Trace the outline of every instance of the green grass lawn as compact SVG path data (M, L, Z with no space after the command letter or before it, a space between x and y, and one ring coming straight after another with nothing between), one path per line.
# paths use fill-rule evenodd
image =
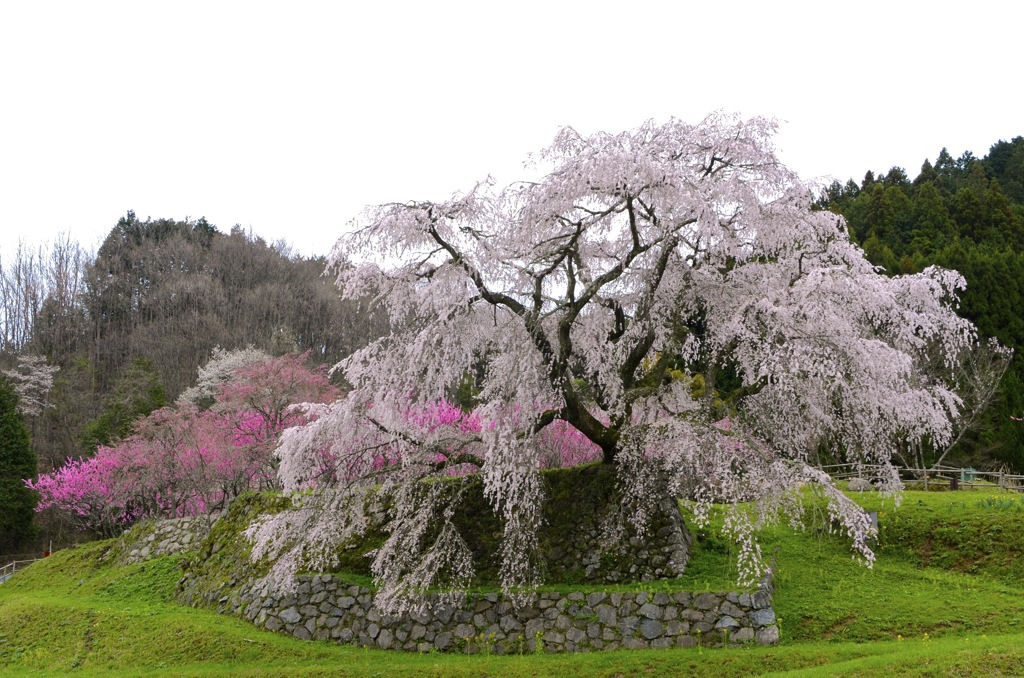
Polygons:
M180 558L172 557L121 568L98 560L107 545L99 543L64 551L34 565L0 587L0 675L190 675L315 676L468 675L472 676L769 675L1024 675L1024 587L1018 571L1024 540L1023 502L1014 496L979 492L907 492L900 509L872 494L855 496L867 509L879 511L881 532L875 568L867 569L852 559L848 543L813 526L802 532L779 528L764 534L764 550L777 553L775 609L781 620L782 644L772 647L615 652L580 655L473 656L387 652L297 640L259 630L241 620L174 604L170 598L180 573ZM735 575L728 544L711 530L696 540L686 585L697 590L717 589Z

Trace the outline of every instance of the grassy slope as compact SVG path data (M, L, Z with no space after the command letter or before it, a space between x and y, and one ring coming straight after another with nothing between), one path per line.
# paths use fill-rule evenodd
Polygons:
M181 572L177 557L121 568L97 561L106 544L97 544L66 551L32 567L0 587L0 673L100 675L560 675L699 674L741 676L788 672L811 675L1024 675L1024 633L1015 633L1024 612L1024 590L1014 585L1024 530L1017 506L1004 497L992 501L983 493L907 493L902 509L879 505L876 496L862 497L868 508L881 510L882 538L877 566L869 571L851 560L848 547L840 538L779 530L765 535L767 549L779 548L776 605L784 635L780 647L730 650L699 649L582 655L503 657L403 654L299 641L260 631L239 620L172 604L169 597ZM704 589L731 570L727 545L712 534L698 541L691 574L693 588Z

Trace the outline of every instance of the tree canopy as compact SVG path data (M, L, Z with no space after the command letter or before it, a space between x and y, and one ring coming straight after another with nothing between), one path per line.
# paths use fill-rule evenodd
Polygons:
M714 115L694 126L675 120L622 133L585 136L565 128L538 160L551 169L543 179L497 190L488 180L443 202L390 203L368 211L362 228L341 240L331 259L345 296L375 291L390 315L392 332L338 364L353 389L345 400L317 409L318 420L284 434L279 453L285 489L306 488L328 444L343 491L297 500L296 509L267 519L253 530L257 555L290 549L277 568L281 579L301 566L324 567L332 556L328 543L365 529L367 497L387 497L392 513L389 538L377 552L373 568L381 589L380 604L402 607L410 592L463 585L473 565L435 483L419 481L469 470L481 473L485 494L504 521L502 581L507 592L536 585L537 507L543 499L537 436L556 421L570 425L600 448L603 462L615 465L629 520L641 527L655 498L666 492L696 500L698 518L713 504L755 501L758 512L732 511L726 525L740 544L740 578L753 579L762 566L753 532L762 523L801 509L793 488L813 480L829 498L830 509L869 561L866 518L810 462L817 450L886 466L891 488L899 484L889 461L898 439L947 439L960 402L947 378L922 369L938 361L952 368L974 329L952 311L963 282L958 274L936 268L892 278L881 275L850 240L842 218L813 208L811 191L773 153L774 122ZM478 431L423 424L419 413L448 394L469 374L477 375Z

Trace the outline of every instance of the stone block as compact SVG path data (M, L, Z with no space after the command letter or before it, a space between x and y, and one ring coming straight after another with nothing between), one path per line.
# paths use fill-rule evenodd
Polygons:
M606 604L601 604L595 609L599 622L606 626L612 626L616 624L618 618L617 611L613 606Z
M681 635L676 640L676 647L688 648L697 645L697 640L694 636L690 635Z
M618 627L620 632L623 637L631 636L635 632L639 625L640 621L639 617L635 616L628 616L630 617L621 618Z
M587 631L575 628L570 628L565 631L566 640L576 644L584 642L588 637Z
M779 632L778 627L773 625L774 626L768 626L757 630L755 635L757 643L763 645L776 644L779 640Z
M665 623L666 630L666 634L672 636L677 636L688 633L690 627L689 623L677 620L670 620Z
M648 618L641 622L639 627L640 633L645 639L650 640L663 636L665 632L665 628L662 622L652 618Z
M295 624L302 618L298 611L293 607L290 607L280 612L279 617L282 621L288 624Z
M739 629L731 636L732 640L738 643L745 643L754 639L755 635L754 630L749 627L744 627Z
M446 650L452 646L452 633L444 632L436 635L433 641L434 646L439 650Z
M566 635L556 630L552 629L543 634L542 638L546 646L556 645L561 645L565 643Z
M776 620L776 616L774 610L771 607L767 608L756 609L751 611L749 617L754 627L765 627L774 624Z
M746 612L737 605L727 600L720 605L719 611L723 614L738 618L742 618Z
M711 593L702 593L696 597L693 603L694 607L699 610L710 610L715 609L720 605L721 601L718 596Z
M687 608L682 610L679 616L683 619L692 622L698 622L704 620L704 614L696 610Z
M500 618L499 625L502 630L506 633L514 631L518 631L523 629L523 624L513 617L511 616L505 616Z
M661 619L665 612L659 607L652 603L648 602L643 604L642 604L638 611L639 616L649 619Z
M715 629L732 631L741 627L739 623L735 618L728 615L725 615L716 622L714 626Z
M771 595L765 591L761 590L756 592L752 595L751 607L755 609L763 609L771 606Z

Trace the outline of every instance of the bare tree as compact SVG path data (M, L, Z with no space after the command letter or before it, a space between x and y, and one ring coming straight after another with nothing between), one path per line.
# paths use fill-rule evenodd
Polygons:
M968 436L985 428L985 414L998 398L1000 385L1013 357L1013 351L1000 345L995 339L977 342L964 348L960 353L950 374L950 367L938 357L931 360L927 371L931 379L947 381L953 385L960 402L959 416L952 421L952 431L949 439L937 446L924 440L905 441L894 455L905 468L925 469L929 472L935 471L958 445Z

